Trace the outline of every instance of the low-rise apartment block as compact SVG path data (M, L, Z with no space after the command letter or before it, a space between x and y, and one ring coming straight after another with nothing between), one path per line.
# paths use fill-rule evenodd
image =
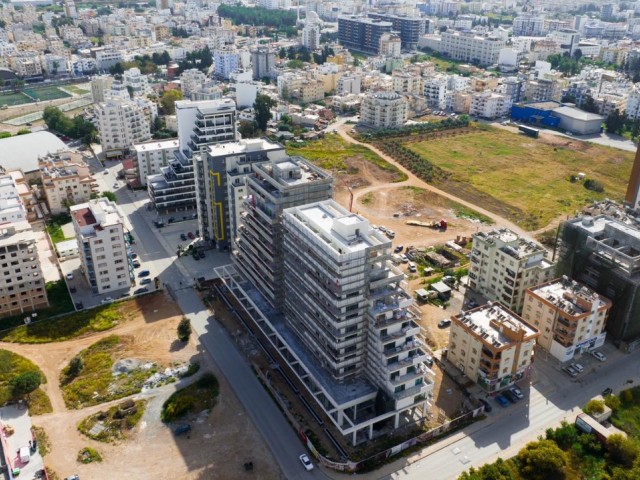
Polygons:
M493 302L462 313L452 317L447 358L452 364L463 372L465 376L476 383L487 392L499 391L528 376L532 368L534 348L540 332L526 323L516 314L497 302Z
M526 291L522 318L541 332L537 344L563 363L572 359L574 355L586 352L603 345L606 337L605 327L612 302L588 287L564 277L531 288Z
M69 206L86 202L91 198L93 178L90 171L81 154L73 152L59 152L39 159L39 166L42 182L42 186L51 215L55 215L67 212Z
M130 261L128 253L128 241L122 219L115 204L106 198L100 198L83 204L71 206L70 210L81 260L81 269L94 293L101 294L130 288L134 280L133 266Z
M382 92L366 95L362 102L360 112L360 120L363 125L369 126L375 128L395 128L403 126L407 118L408 110L408 106L407 102L403 96L396 93Z
M511 101L506 95L487 91L479 93L473 94L470 101L470 105L469 114L476 117L488 119L495 119L508 116L511 108Z
M489 232L481 232L473 235L473 248L470 258L469 287L481 294L490 301L499 301L508 308L516 312L521 312L527 288L549 281L554 273L555 264L546 259L547 251L541 246L532 241L520 237L509 229L503 228L493 230Z
M0 282L0 316L11 316L29 312L49 306L45 288L45 284L37 249L35 236L31 226L26 220L0 224L0 271L2 275Z

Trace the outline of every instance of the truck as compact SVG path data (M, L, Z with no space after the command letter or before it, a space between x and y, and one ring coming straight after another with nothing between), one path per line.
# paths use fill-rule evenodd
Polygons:
M539 136L539 130L535 128L530 127L523 125L519 125L518 128L522 133L533 138L538 138Z

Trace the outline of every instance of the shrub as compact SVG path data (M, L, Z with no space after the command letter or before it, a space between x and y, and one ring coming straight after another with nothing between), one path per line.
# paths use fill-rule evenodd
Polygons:
M189 318L183 317L179 324L177 328L177 334L179 340L184 342L188 341L192 332L191 324Z
M606 447L608 452L608 456L611 461L625 467L631 467L638 456L640 450L635 440L626 437L620 434L614 434L609 437L606 442Z
M604 412L605 402L601 400L592 399L587 403L583 409L584 412L590 415L596 414L600 414Z
M621 402L619 398L615 395L611 394L612 395L608 395L605 399L605 405L611 409L615 411L616 410L620 407Z
M586 179L583 185L586 189L599 193L600 193L604 192L604 188L603 184L598 181L591 179Z
M14 396L20 397L35 391L39 387L42 382L42 375L37 371L30 371L21 374L12 379L10 383Z
M86 447L79 451L77 458L77 461L81 463L101 462L102 458L100 454L94 449L90 447Z
M200 369L200 365L198 362L194 362L189 365L187 369L180 377L183 378L189 377L193 375L199 371Z
M162 407L161 420L166 423L171 422L187 414L195 406L196 400L194 396L182 395L173 398L173 394Z

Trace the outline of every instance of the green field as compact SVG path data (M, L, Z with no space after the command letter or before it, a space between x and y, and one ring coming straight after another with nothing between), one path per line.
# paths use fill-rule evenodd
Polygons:
M532 230L544 227L561 214L570 214L591 201L606 198L619 200L623 198L633 162L633 153L583 142L572 141L556 145L546 144L543 139L534 139L498 129L486 128L465 135L405 144L405 146L444 171L448 178L436 180L436 185L462 198L510 219L524 228ZM586 189L581 181L571 183L570 177L581 172L586 173L586 178L600 182L604 187L604 192L598 193Z
M89 90L83 89L78 87L74 85L67 85L63 87L63 88L68 91L75 94L79 95L83 95L84 94L89 93Z
M354 163L358 161L365 160L375 165L394 176L392 181L397 182L406 180L406 175L367 148L359 145L350 144L337 135L331 134L319 139L295 144L290 142L287 147L287 154L301 156L311 161L319 167L330 171L357 174L358 170Z
M30 99L25 95L21 93L10 93L6 94L0 94L0 105L5 105L12 106L19 105L27 103L31 103L31 99Z
M65 92L54 86L47 86L49 87L35 88L25 88L24 91L26 94L32 97L41 101L53 100L63 98L67 98L72 96Z

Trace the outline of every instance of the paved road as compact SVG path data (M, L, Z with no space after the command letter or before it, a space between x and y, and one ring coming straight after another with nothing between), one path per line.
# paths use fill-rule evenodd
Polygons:
M118 204L127 217L137 240L137 248L142 258L157 275L176 292L177 301L183 313L190 318L194 331L229 383L251 418L258 431L269 446L281 469L284 477L289 480L300 478L329 478L318 467L312 472L306 472L297 457L306 451L303 445L273 401L261 385L227 333L210 314L192 288L180 285L181 280L185 286L191 281L192 277L190 273L176 257L172 246L165 242L159 231L151 226L151 218L138 209L135 195L125 189L121 189L117 192Z

